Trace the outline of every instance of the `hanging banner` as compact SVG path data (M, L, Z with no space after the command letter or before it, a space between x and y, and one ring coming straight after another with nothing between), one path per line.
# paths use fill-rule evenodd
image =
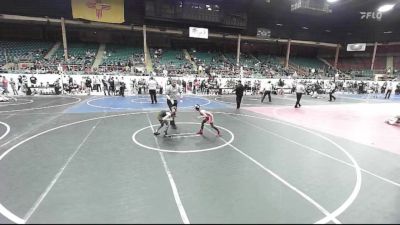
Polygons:
M79 18L88 20L93 21L108 23L124 23L124 0L71 0L71 6L72 10L73 18Z

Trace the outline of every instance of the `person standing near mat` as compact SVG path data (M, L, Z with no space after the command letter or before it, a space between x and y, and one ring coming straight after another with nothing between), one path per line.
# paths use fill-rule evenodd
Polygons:
M267 95L268 95L268 99L270 103L271 101L271 96L272 86L271 81L268 81L268 82L265 87L264 90L264 92L261 102L263 102L266 96Z
M106 80L106 75L105 77L104 75L102 81L101 79L103 86L104 95L107 96L107 92L110 97L110 91L108 86L109 86L107 78Z
M155 134L156 136L160 134L159 132L161 128L165 125L166 125L166 128L164 132L164 136L168 135L169 121L173 122L172 121L174 118L176 114L176 108L174 105L171 110L171 112L169 112L165 110L160 111L157 117L160 123L160 127L154 132L154 136Z
M8 88L8 86L9 82L5 76L1 77L3 78L2 81L3 90L2 94L7 94L9 93Z
M108 92L110 95L110 92L114 94L112 95L115 95L115 86L114 77L110 77L108 80L109 88L109 92Z
M334 96L333 95L336 89L336 87L335 82L331 82L329 90L329 97L330 97L329 101L332 101L333 98L335 102L336 101L336 97Z
M386 92L385 99L390 99L390 96L393 88L391 80L387 85L386 89L387 91Z
M181 90L177 85L176 79L171 82L171 85L167 86L166 91L167 104L171 111L172 111L172 107L175 107L177 112L178 98L178 93L181 100L182 98L182 92ZM171 127L176 130L176 126L174 118L173 118L171 122ZM182 102L182 100L179 101Z
M213 114L205 110L200 109L200 105L198 104L195 105L195 110L199 112L200 113L200 117L198 118L203 118L203 122L202 120L200 131L195 134L203 135L203 131L204 125L205 123L209 123L212 128L217 131L217 135L218 137L221 136L220 131L217 127L214 126L214 119Z
M123 97L125 97L125 93L126 85L123 79L123 76L119 82L119 95Z
M13 91L14 96L15 95L18 95L18 92L16 88L16 84L14 80L12 79L14 78L10 78L10 85Z
M150 76L150 79L148 83L149 92L151 99L151 104L152 104L156 103L157 105L157 99L156 95L157 83L152 76L151 78Z
M302 96L305 91L305 87L304 86L303 81L299 82L296 86L296 96L297 100L295 106L295 108L297 108L301 107L300 101Z
M244 91L245 89L241 82L241 80L239 80L237 86L235 88L234 92L236 95L237 110L238 109L240 109L240 105L242 100Z

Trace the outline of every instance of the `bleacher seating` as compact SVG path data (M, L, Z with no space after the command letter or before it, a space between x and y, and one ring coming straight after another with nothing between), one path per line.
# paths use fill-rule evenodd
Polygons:
M235 53L224 53L223 56L224 54L226 61L227 59L227 63L229 63L233 65L236 65L237 59L237 57Z
M22 62L34 62L35 60L39 60L43 58L51 48L54 43L41 41L0 41L0 64L4 65L7 62L15 62L13 63Z
M359 71L363 70L370 69L371 63L371 59L366 57L355 57L351 58L339 58L338 61L337 68L343 71L357 70ZM332 58L330 58L326 60L332 65L334 65L334 59Z
M103 60L101 64L103 66L107 66L111 65L115 66L122 66L131 65L131 66L139 64L144 64L144 55L143 48L128 46L122 45L106 44L106 49L103 56Z
M373 71L370 71L371 67L371 61L372 59L368 57L355 57L351 58L339 58L338 61L338 69L342 71L358 77L369 77L373 76ZM374 69L376 71L381 72L385 72L386 70L386 57L378 56L375 58ZM334 58L330 58L326 60L332 65L334 65Z
M261 61L259 62L261 63L259 71L260 74L265 77L271 77L284 75L288 75L288 71L284 69L284 65L281 64L279 59L277 57L270 55L258 54L260 55L256 55L256 58Z
M377 70L386 70L386 57L376 57L375 60L374 65L374 69Z
M317 58L296 57L295 57L291 57L290 59L290 63L292 63L298 66L305 68L323 69L325 66L326 68L326 64L325 64Z
M269 55L260 54L255 57L259 60L260 60L260 62L264 64L275 65L281 65L278 58L274 57L275 56Z
M197 66L201 66L200 65L204 68L208 66L209 66L214 69L220 68L224 66L224 58L223 58L221 53L208 51L209 52L203 51L196 51L191 54Z
M163 65L167 65L179 67L187 63L187 62L182 51L174 50L165 50L162 55L159 59L159 63Z
M208 65L212 65L213 63L213 59L217 58L218 53L209 52L195 51L197 52L192 52L191 55L195 61L197 65L202 64Z
M256 58L250 54L241 54L240 60L240 64L244 67L246 68L250 68L254 69L260 66L260 61Z
M187 73L185 74L192 73L193 71L193 65L186 59L184 54L182 50L175 50L155 49L151 49L150 52L154 68L156 73L161 74L165 68L169 73L170 74L176 74L174 75L180 74Z
M191 56L194 61L199 68L203 68L203 71L206 67L211 69L211 73L214 73L223 77L239 76L239 69L235 68L236 62L236 58L235 54L231 53L227 53L223 54L219 52L211 51L200 51L192 49L191 51Z
M103 66L101 70L97 68L91 69L100 44L88 43L68 43L69 59L65 62L61 45L49 60L44 58L54 44L50 42L36 41L8 41L2 40L0 44L0 67L9 62L20 62L19 67L11 65L7 70L19 71L29 73L31 69L39 73L57 73L59 63L63 66L64 70L72 73L85 71L85 73L100 72L129 72L136 73L136 69L144 73L144 56L143 48L116 44L107 44L99 68ZM299 76L309 76L308 69L313 68L331 76L337 71L330 72L324 62L316 58L294 57L290 59L289 69L285 69L283 63L283 56L275 56L242 52L240 56L240 65L243 69L243 76L261 78L287 76L292 75L295 69ZM204 51L189 49L189 53L196 65L203 71L210 66L211 72L224 77L236 77L240 74L240 70L236 65L236 52L223 53L216 51ZM161 74L165 68L170 75L194 74L199 75L204 73L195 71L193 64L185 58L183 50L161 49L150 49L150 53L153 63L153 67L157 74ZM374 71L370 71L371 57L347 57L339 58L338 65L339 70L354 77L369 79L375 74L386 72L386 56L378 55L375 60ZM400 74L400 56L393 56L393 69L396 74ZM333 65L335 60L329 57L327 61Z
M98 44L90 43L69 43L68 46L68 59L66 62L64 59L64 52L63 48L59 48L54 54L52 58L59 62L63 62L63 64L71 65L90 66L92 65L96 56L98 49L99 45Z

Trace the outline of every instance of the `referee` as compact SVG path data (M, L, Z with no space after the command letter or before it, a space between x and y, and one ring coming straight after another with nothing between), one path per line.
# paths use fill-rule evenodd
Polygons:
M305 82L301 81L296 85L296 96L297 100L295 106L295 108L297 108L301 107L300 101L302 96L305 91L305 88L303 84Z
M238 83L234 90L234 91L236 95L237 110L238 109L240 109L241 102L243 97L243 92L244 94L245 89L241 82L241 80L238 80Z
M261 100L261 102L263 102L266 96L267 95L268 95L268 99L270 103L271 101L271 92L273 87L272 86L271 81L268 81L268 82L264 90L263 96Z
M156 91L157 87L157 83L152 76L151 78L150 76L150 79L148 83L149 93L151 97L151 104L157 103Z
M170 86L169 84L166 89L166 93L167 102L168 106L172 113L172 107L175 106L177 112L178 98L178 93L181 100L182 98L182 93L181 89L177 86L177 84L176 80L173 80ZM172 129L176 129L176 126L174 118L171 121L171 125ZM181 101L182 103L182 100Z

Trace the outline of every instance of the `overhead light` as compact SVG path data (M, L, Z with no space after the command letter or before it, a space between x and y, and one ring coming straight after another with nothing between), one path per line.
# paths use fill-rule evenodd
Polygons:
M339 1L337 0L327 0L328 3L333 3Z
M275 25L279 26L283 26L283 24L278 23Z
M386 12L392 10L394 8L395 4L388 4L384 5L378 8L378 12Z
M304 27L301 28L304 29L306 30L310 28L304 26Z
M328 33L332 31L328 29L324 31L327 32L328 32Z
M394 32L391 31L385 31L384 34L390 34Z

